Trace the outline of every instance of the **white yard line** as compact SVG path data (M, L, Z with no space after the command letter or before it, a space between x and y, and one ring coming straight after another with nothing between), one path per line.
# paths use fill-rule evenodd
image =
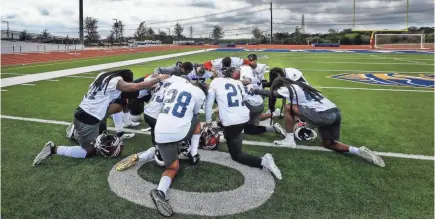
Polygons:
M35 86L37 84L21 84L19 85L28 86Z
M312 86L315 88L332 89L338 89L351 90L355 90L372 91L385 91L402 92L425 92L434 93L435 91L433 90L417 90L399 89L385 89L367 88L359 88L341 87L330 87Z
M409 159L424 160L428 160L435 161L435 156L409 154L389 152L376 152L378 155L388 157L405 158ZM48 120L35 118L17 117L16 116L0 115L0 118L23 121L43 123L48 124L52 124L63 125L67 126L71 124L71 122L60 121L54 120ZM332 152L332 151L319 146L309 146L299 145L294 148L288 148L291 149L309 150L320 151L325 151ZM247 145L263 146L272 147L280 147L285 148L287 147L278 146L271 143L254 141L250 141L244 140L243 143ZM131 129L124 129L124 131L129 132L141 134L145 134L149 135L151 132L144 132L139 130ZM107 129L114 131L116 128L111 127Z
M404 61L409 63L418 64L429 64L425 62L414 61L414 60L400 58L394 57L385 57L377 55L369 55L376 58L384 59L388 59L392 60L391 59L400 61Z
M83 67L61 70L42 73L23 75L21 76L5 78L1 80L1 87L6 87L26 83L38 81L45 80L67 76L74 75L87 72L96 71L118 67L154 61L183 56L201 53L208 51L212 51L214 49L208 49L204 50L200 50L178 53L138 59L117 62L111 63L101 64Z
M49 81L56 82L60 80L52 79L50 80L46 80Z
M402 63L404 62L398 63L387 63L369 62L322 62L317 62L316 60L304 61L294 61L290 60L290 61L284 63L312 63L335 64L348 64L367 65L419 65L430 66L434 66L434 64L422 63Z
M9 90L3 90L3 89L0 91L5 92Z

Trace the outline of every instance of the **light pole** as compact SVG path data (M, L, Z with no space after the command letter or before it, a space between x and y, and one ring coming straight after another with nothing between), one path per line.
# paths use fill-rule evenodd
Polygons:
M1 22L7 23L7 39L9 39L9 22L7 21L3 21Z
M115 20L115 35L116 35L115 37L117 40L118 36L118 23L117 19L113 19L111 20Z

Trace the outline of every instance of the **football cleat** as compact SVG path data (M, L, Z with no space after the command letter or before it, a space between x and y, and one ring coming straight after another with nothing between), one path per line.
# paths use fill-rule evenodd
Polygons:
M286 138L282 140L278 140L273 142L275 145L287 147L294 148L296 147L296 144L293 137L291 137L287 136Z
M155 189L154 189L150 191L150 195L156 207L156 208L160 214L166 217L169 217L173 215L173 210L165 196L165 195L162 191Z
M72 122L72 124L70 124L66 130L66 136L67 138L72 140L77 141L77 129L76 131L75 126Z
M264 167L268 169L276 178L280 180L282 179L282 175L280 170L279 169L276 165L272 156L272 155L267 153L267 154L264 155L262 159L265 160Z
M135 122L130 119L131 120L124 120L123 123L124 123L123 127L125 128L130 127L136 127L140 125L140 122Z
M385 164L383 160L380 156L377 155L366 147L364 146L363 146L359 148L359 155L363 158L369 162L374 164L380 167L385 167Z
M43 149L41 150L35 158L33 163L33 167L34 166L38 164L43 160L47 158L52 155L52 150L55 146L55 145L52 141L48 141L50 142L47 142Z
M279 134L285 138L287 135L286 131L285 131L279 123L275 123L273 126L273 129L274 127L276 133Z
M115 170L118 171L122 171L127 169L133 166L137 163L138 159L138 155L137 154L133 154L124 159L116 164L115 165Z
M159 150L157 149L156 148L155 153L154 159L156 163L160 166L164 167L165 165L165 164Z
M123 140L131 138L135 136L135 135L136 134L132 133L118 132L117 135L118 138L120 138L120 140Z

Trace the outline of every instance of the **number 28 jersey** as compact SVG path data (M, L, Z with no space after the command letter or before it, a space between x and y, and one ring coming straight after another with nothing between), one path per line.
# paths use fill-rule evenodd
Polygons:
M199 88L193 85L189 82L184 82L178 81L171 84L166 90L164 94L164 105L160 113L157 118L157 122L155 128L155 139L157 143L170 143L179 141L186 137L192 125L191 124L193 117L198 114L199 110L204 103L205 97L206 99L204 92Z
M206 118L207 122L211 122L211 117L212 107L216 98L218 104L219 112L219 117L221 121L224 126L229 126L244 123L249 120L249 110L244 104L243 100L246 95L243 85L240 81L229 78L215 78L211 83L208 92L207 102L206 109Z

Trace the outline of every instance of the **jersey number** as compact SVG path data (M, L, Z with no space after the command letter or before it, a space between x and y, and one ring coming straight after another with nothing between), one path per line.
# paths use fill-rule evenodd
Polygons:
M172 110L172 114L176 117L180 118L184 117L185 113L190 102L192 97L190 93L183 91L178 96L177 101ZM170 99L165 102L167 103L173 103L177 97L178 91L174 89L172 89L167 92L167 96L171 95ZM162 113L168 114L171 109L171 107L167 107L162 110ZM181 111L179 111L179 110L181 106Z
M155 96L154 100L159 103L162 103L164 101L164 97L163 96L155 95ZM169 86L170 86L171 83L166 83L162 85L157 88L154 92L155 93L156 93L161 89L163 88L161 87L165 88Z
M236 88L233 84L228 83L226 84L225 85L225 89L230 91L227 95L228 107L236 107L240 106L240 102L241 103L243 107L244 105L243 100L238 100L235 98L233 102L233 97L236 97L238 93L237 89ZM241 85L237 85L238 88L240 92L240 94L242 94L242 90L240 86Z

